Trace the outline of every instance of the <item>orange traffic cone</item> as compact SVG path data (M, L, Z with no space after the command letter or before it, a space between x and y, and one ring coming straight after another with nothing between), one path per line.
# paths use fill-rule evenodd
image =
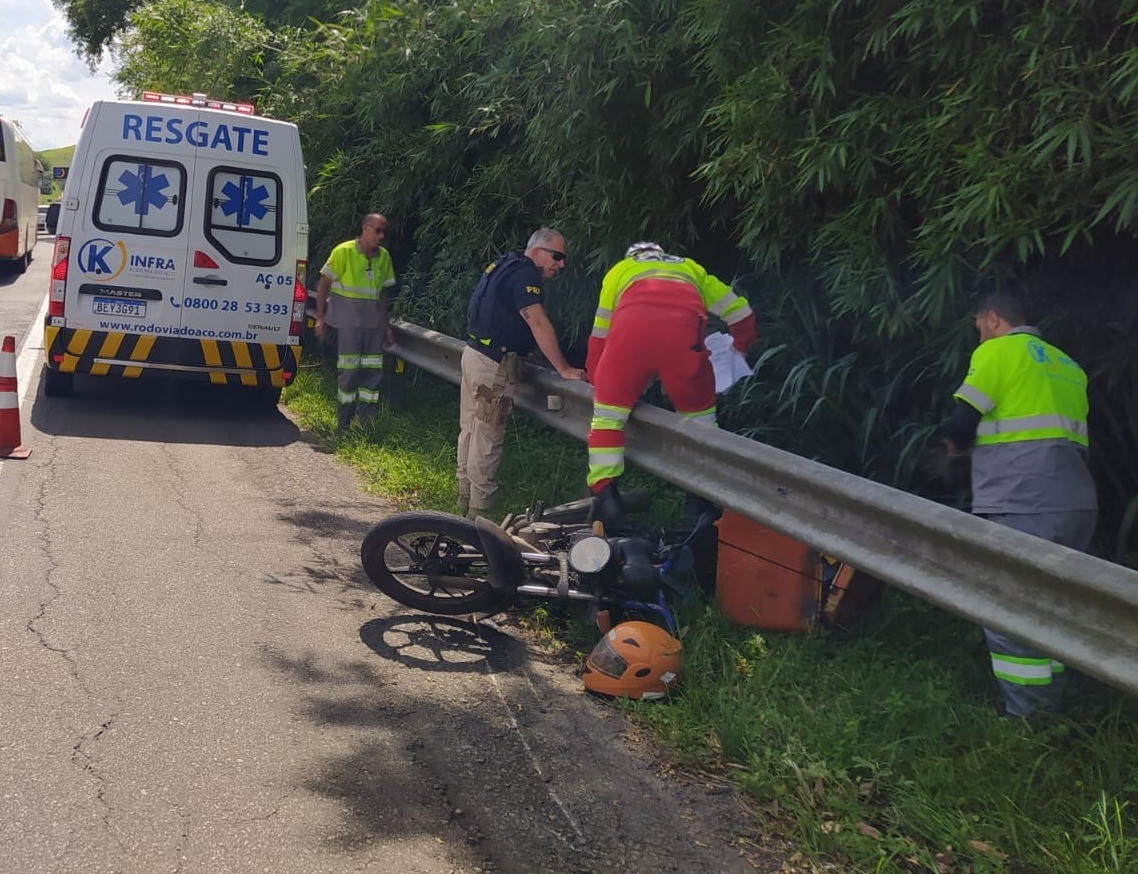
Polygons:
M5 336L0 351L0 459L27 459L32 450L21 445L21 429L16 370L15 347L15 337Z

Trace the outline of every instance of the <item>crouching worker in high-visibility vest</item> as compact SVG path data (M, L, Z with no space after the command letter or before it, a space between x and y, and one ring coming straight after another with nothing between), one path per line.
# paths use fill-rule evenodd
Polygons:
M945 427L949 452L961 452L971 446L972 512L999 524L1082 551L1089 548L1097 519L1096 489L1086 462L1088 444L1086 375L1076 362L1058 348L1043 341L1037 328L1028 326L1024 304L1015 294L995 291L982 299L974 315L980 343L973 353L964 383L955 391L956 406ZM993 629L984 629L994 675L1003 698L1002 714L1019 718L1054 714L1059 708L1065 673L1062 663Z
M747 301L693 260L665 253L656 242L634 243L604 277L588 347L586 372L595 389L593 415L588 439L589 467L587 481L594 498L594 517L609 522L624 514L616 482L624 470L624 428L635 402L656 376L677 412L683 417L716 426L716 400L714 374L704 342L709 312L727 323L735 348L746 354L757 338L755 317Z

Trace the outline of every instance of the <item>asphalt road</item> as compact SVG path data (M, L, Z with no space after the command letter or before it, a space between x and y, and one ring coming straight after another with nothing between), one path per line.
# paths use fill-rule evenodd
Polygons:
M409 614L369 587L358 564L358 547L365 531L391 507L360 492L356 479L280 412L251 413L243 397L207 387L77 380L75 397L44 398L34 357L43 338L33 319L43 300L50 244L43 242L26 276L0 282L0 333L16 333L27 369L22 434L30 459L0 462L0 809L0 872L463 872L780 870L758 845L757 825L724 782L671 776L618 714L584 695L573 672L511 634Z
M50 263L55 237L41 237L33 253L33 259L25 274L17 273L6 265L0 267L0 336L15 335L17 350L23 346L30 330L35 326L42 341L42 332L35 325L33 319L42 304L48 289L48 280L50 273Z

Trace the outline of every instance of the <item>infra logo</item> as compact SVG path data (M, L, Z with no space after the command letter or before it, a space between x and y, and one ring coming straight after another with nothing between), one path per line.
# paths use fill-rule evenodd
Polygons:
M78 252L77 265L80 271L85 274L95 276L103 280L113 280L122 272L127 262L127 253L125 245L121 241L113 242L103 238L94 238L83 243Z

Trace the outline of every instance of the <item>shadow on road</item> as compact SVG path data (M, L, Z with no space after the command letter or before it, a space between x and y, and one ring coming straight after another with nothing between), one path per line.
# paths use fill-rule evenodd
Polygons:
M705 871L748 873L784 870L763 855L755 826L729 792L701 781L662 780L650 752L627 741L628 724L584 699L576 685L526 655L523 643L491 628L455 619L403 614L373 619L360 626L359 639L381 659L336 662L317 653L265 648L268 666L298 684L297 715L327 732L319 764L288 775L304 789L339 803L343 818L319 836L324 846L339 855L382 840L386 846L437 847L432 870L591 874ZM739 835L746 836L753 853L743 853Z
M23 275L19 270L5 262L0 264L0 288L16 285L15 284Z
M133 380L76 377L74 394L67 397L46 397L40 388L31 410L31 424L43 434L185 444L208 444L234 446L284 446L301 439L301 431L278 408L266 406L253 389L169 380Z
M376 654L409 668L431 672L454 673L486 672L487 667L494 672L508 671L524 665L526 659L525 646L486 623L476 624L465 620L418 615L396 615L370 621L361 627L360 636L363 643Z

